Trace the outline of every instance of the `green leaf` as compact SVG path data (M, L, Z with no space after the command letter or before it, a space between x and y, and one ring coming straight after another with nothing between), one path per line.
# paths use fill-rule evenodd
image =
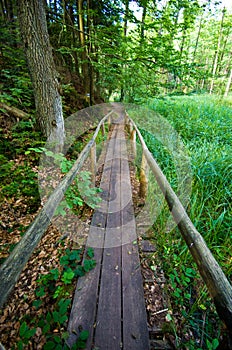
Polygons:
M60 315L62 315L66 313L69 306L71 302L71 300L69 299L63 300L65 299L61 299L58 304L59 306L59 311Z
M58 298L61 294L62 296L63 291L64 291L62 287L60 286L58 286L55 291L53 295L53 298L55 299Z
M58 350L62 350L63 348L61 344L57 344L55 349Z
M168 322L172 321L172 318L170 314L169 313L166 315L166 319Z
M69 257L66 255L65 255L61 257L60 260L60 264L63 266L67 266L69 262Z
M84 276L85 274L84 270L82 266L78 266L78 268L74 270L75 276L78 277Z
M88 272L96 265L96 261L94 260L84 260L84 262L83 267L85 272Z
M52 319L52 316L50 312L48 312L46 316L46 319L48 323L50 323Z
M53 311L52 314L53 319L55 323L59 323L60 319L60 315L57 311Z
M78 250L73 250L69 256L69 260L76 260L80 261L80 254Z
M75 277L75 273L72 271L73 270L69 268L68 270L64 272L62 277L61 279L65 284L69 284L71 283L73 278Z
M54 279L54 280L58 280L59 276L59 272L58 268L54 269L53 269L50 271Z
M216 350L219 345L219 343L218 339L214 338L216 339L213 339L212 344L212 349L215 350Z
M18 350L23 350L24 347L23 342L24 341L20 340L17 345Z
M45 335L50 332L50 324L47 323L47 325L46 323L42 330L42 333Z
M89 258L93 258L94 256L94 249L92 248L88 248L87 251L87 255Z
M19 331L19 333L20 337L24 337L25 334L28 328L28 327L25 321L21 324Z
M60 324L61 325L65 323L68 319L68 317L66 314L60 317L59 325Z
M85 330L81 331L81 332L79 336L79 339L83 341L86 341L88 339L89 335L89 331Z
M44 346L44 350L51 350L56 348L56 343L55 343L52 341L48 341Z
M34 329L28 329L25 334L24 337L27 339L29 339L35 335L36 331L35 327Z
M60 337L56 335L54 337L53 335L53 339L56 343L60 344L62 341Z

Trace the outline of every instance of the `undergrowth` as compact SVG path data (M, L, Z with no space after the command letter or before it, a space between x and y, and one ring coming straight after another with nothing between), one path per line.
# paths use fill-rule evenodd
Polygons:
M35 291L35 295L31 312L19 320L20 324L17 346L12 348L20 350L29 346L36 347L39 342L44 344L43 347L44 350L59 349L70 349L66 342L69 336L67 329L67 325L71 304L70 296L72 293L74 283L77 277L83 276L91 270L95 266L94 253L92 248L88 249L83 263L81 263L82 257L82 250L71 250L67 248L64 254L60 255L59 266L43 274L40 274L37 280L37 287ZM85 348L86 341L89 335L88 331L83 329L80 333L77 342L70 348L73 350ZM44 311L43 304L49 305L49 311Z

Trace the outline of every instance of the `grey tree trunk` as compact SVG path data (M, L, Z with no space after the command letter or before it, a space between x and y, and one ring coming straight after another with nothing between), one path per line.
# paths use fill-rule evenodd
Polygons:
M213 91L215 78L218 66L219 54L220 51L222 38L223 30L224 19L226 11L226 9L224 6L222 13L221 23L220 26L220 30L217 43L217 48L215 52L215 55L213 64L212 77L210 86L210 90L209 92L211 95Z
M37 0L18 0L18 8L20 27L23 43L25 48L25 52L32 80L34 91L35 102L38 120L41 127L42 131L52 143L55 151L61 151L64 143L65 136L61 97L59 91L60 91L57 74L54 63L47 27L45 10L43 1Z
M232 69L231 67L230 73L226 87L225 94L224 92L224 97L227 97L229 93L231 85L232 79Z

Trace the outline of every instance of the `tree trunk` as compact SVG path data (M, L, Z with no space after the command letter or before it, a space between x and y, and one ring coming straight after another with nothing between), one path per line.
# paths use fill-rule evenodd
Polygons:
M203 17L203 13L202 16L201 16L199 25L197 35L196 41L193 54L192 59L192 63L196 62L195 61L196 54L198 46L200 36L202 27Z
M226 11L225 6L222 12L222 16L221 20L219 36L218 37L217 48L215 52L215 56L213 64L212 77L210 87L210 92L208 93L212 94L214 86L215 75L216 75L218 64L219 55L219 51L221 46L222 35L223 27L224 18Z
M142 17L141 24L141 44L144 40L145 36L145 22L147 11L147 0L145 0L143 3Z
M44 10L43 3L39 0L19 0L18 5L20 27L26 55L34 90L35 102L38 119L39 123L44 134L53 145L55 151L61 151L63 146L65 136L64 131L64 126L61 97L59 91L60 90L52 54L52 50L49 39L47 28L45 9Z
M230 76L229 76L226 88L224 95L224 97L227 97L229 92L232 80L232 67L230 71Z
M126 0L125 3L125 7L124 22L124 37L128 36L127 35L128 23L129 7L129 0Z
M82 49L81 56L81 65L82 69L81 70L82 76L85 92L85 97L89 92L89 78L88 71L87 52L86 41L85 37L84 22L84 17L83 0L78 0L78 16L79 32L79 36L80 44Z
M30 118L29 114L26 113L15 107L12 107L0 102L0 108L6 110L6 112L7 112L11 115L12 115L17 118L22 119L28 120Z

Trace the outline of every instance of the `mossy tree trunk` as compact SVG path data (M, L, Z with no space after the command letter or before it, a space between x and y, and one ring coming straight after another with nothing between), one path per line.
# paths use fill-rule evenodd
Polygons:
M30 72L34 90L35 102L38 120L42 130L45 135L54 145L54 150L58 151L62 150L65 136L64 131L64 126L61 97L57 74L54 63L52 54L52 50L49 39L46 20L46 15L43 1L37 0L18 0L18 9L20 28L26 56Z

